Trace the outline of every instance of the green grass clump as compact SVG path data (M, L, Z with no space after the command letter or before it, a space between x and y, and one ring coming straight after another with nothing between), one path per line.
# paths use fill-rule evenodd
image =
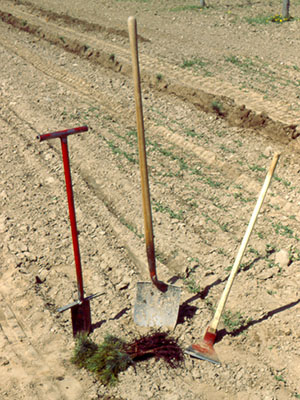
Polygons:
M80 368L86 368L88 359L97 351L98 347L94 342L90 340L86 334L81 334L77 336L77 339L74 351L74 355L70 360Z
M107 386L116 384L118 380L118 374L126 369L136 361L155 356L155 360L163 360L172 368L177 368L183 360L184 356L183 350L179 346L176 339L169 338L166 332L155 332L151 334L143 336L128 343L112 335L107 335L102 344L97 345L90 340L87 334L78 335L73 356L70 360L80 368L84 368L96 375L100 382Z
M99 345L97 345L90 340L86 335L80 335L77 339L77 341L72 359L72 362L81 368L85 368L89 371L95 373L99 380L105 385L112 385L117 382L119 373L126 370L133 362L130 356L125 352L125 342L111 335L106 336L103 343Z

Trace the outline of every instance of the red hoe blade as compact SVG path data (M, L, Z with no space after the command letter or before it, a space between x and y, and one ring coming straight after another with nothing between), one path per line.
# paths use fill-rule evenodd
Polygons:
M216 352L215 351L213 345L215 341L217 334L209 331L212 329L208 327L203 339L201 343L199 344L195 344L191 345L188 349L185 350L185 353L197 358L204 360L209 361L216 364L220 364L220 362Z
M219 359L215 351L213 346L215 342L217 334L217 328L226 302L235 277L238 271L239 266L252 231L269 186L279 158L280 154L276 153L273 158L271 165L260 193L254 210L239 250L226 285L212 321L207 329L203 339L199 344L193 344L185 350L185 353L200 359L209 361L213 363L220 364Z

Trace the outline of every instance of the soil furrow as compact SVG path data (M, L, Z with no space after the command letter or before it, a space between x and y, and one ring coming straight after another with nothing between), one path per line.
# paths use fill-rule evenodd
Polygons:
M65 8L67 4L54 0L4 2L0 6L3 21L0 25L1 36L0 133L0 238L2 306L0 312L2 354L0 366L4 378L1 393L10 400L32 398L71 398L78 396L89 398L164 399L284 399L299 395L299 355L298 342L299 286L299 167L296 140L289 140L297 131L295 126L284 127L267 119L276 112L259 115L265 103L251 92L247 104L226 80L233 75L224 75L224 84L218 84L218 78L228 62L233 65L232 69L245 68L246 56L232 57L224 45L214 65L203 64L197 51L200 47L191 40L183 51L178 27L182 26L182 35L205 26L209 32L212 17L216 31L220 33L219 3L203 11L169 11L171 0L162 3L156 0L146 3L101 1L101 27L96 22L99 5L90 0L83 3L73 0L69 11ZM282 153L275 175L251 237L220 323L215 348L222 362L220 366L187 357L180 370L169 370L161 360L146 359L120 374L120 380L115 387L104 387L92 374L76 369L69 361L74 344L69 311L58 315L57 309L77 299L76 282L60 145L59 140L39 143L35 137L39 134L84 125L89 126L89 131L68 139L85 290L86 296L99 292L100 296L91 301L93 331L90 338L100 343L108 332L129 341L150 330L135 325L132 318L136 284L139 279L149 280L144 243L131 64L126 31L126 15L132 15L135 6L142 37L152 39L140 42L143 99L152 206L159 278L182 287L178 321L173 334L184 348L199 341L211 319L225 284L274 152ZM195 50L194 67L181 67L178 60L191 57ZM216 36L210 47L216 52L220 37ZM279 26L276 32L287 33L290 25ZM164 13L167 23L158 25L160 13ZM238 109L236 120L230 125L231 112ZM152 8L151 30L145 19ZM214 68L217 74L207 77L203 72ZM225 37L232 24L222 28ZM254 124L262 129L244 129ZM202 47L208 49L205 34ZM266 67L260 71L262 77L268 72ZM255 59L248 70L254 72ZM95 19L88 17L94 8ZM164 37L173 29L174 36ZM162 56L169 47L168 57Z
M141 68L143 80L151 89L165 92L170 95L175 95L207 112L213 112L226 119L233 125L244 127L258 128L277 140L287 143L291 139L296 137L295 130L298 123L297 114L293 114L289 109L288 105L265 101L261 95L248 93L245 95L228 83L224 82L221 83L212 78L196 78L188 71L182 72L178 67L164 63L160 60L141 55ZM2 11L2 19L20 29L40 37L90 60L128 76L131 72L129 51L119 46L102 41L93 39L87 35L83 35L73 30L55 26L31 15L24 13L8 6L7 11ZM215 106L217 103L223 105L216 110ZM35 21L32 24L27 19ZM158 71L155 75L152 70ZM64 30L64 36L61 35Z

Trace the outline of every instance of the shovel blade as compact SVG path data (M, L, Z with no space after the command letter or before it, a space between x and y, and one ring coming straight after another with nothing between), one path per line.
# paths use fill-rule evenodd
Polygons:
M72 326L73 328L73 336L75 337L77 334L82 332L89 333L91 332L91 320L90 301L86 299L85 298L82 302L71 307Z
M162 292L158 289L150 282L138 282L137 287L136 300L134 308L134 322L140 326L159 328L157 327L166 327L171 330L173 330L176 324L178 317L180 297L181 288L169 284L166 292Z

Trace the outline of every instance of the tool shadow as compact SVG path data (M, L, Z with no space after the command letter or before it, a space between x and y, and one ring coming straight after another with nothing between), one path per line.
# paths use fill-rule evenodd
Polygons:
M181 324L187 319L192 319L197 311L198 307L189 304L199 299L205 299L207 296L211 288L222 283L227 282L229 274L227 277L223 279L217 278L214 282L207 286L200 292L196 294L190 298L180 305L179 309L179 313L178 317L177 324ZM238 273L245 272L252 268L258 261L264 258L264 256L257 256L252 260L243 265L243 267L239 269ZM175 276L167 282L174 284L179 278ZM270 254L274 253L272 249L269 253Z
M219 278L209 285L208 285L200 292L191 297L181 304L179 308L179 312L178 317L177 324L182 324L187 319L192 319L197 311L198 307L189 304L199 299L203 299L202 300L206 298L211 288L224 282L227 280L227 277L223 280Z
M130 309L129 307L125 307L113 317L112 318L108 318L108 320L116 320L120 319L123 315L127 314L127 313ZM101 327L101 326L107 322L107 319L104 319L92 324L91 327L91 332L92 332L97 329Z
M252 320L248 322L244 325L234 330L229 332L225 329L222 329L217 332L217 335L215 343L217 343L221 341L226 335L232 336L234 337L239 335L245 331L252 326L260 323L270 318L274 315L287 310L295 306L300 303L300 299L282 306L268 312L260 318L255 320Z

